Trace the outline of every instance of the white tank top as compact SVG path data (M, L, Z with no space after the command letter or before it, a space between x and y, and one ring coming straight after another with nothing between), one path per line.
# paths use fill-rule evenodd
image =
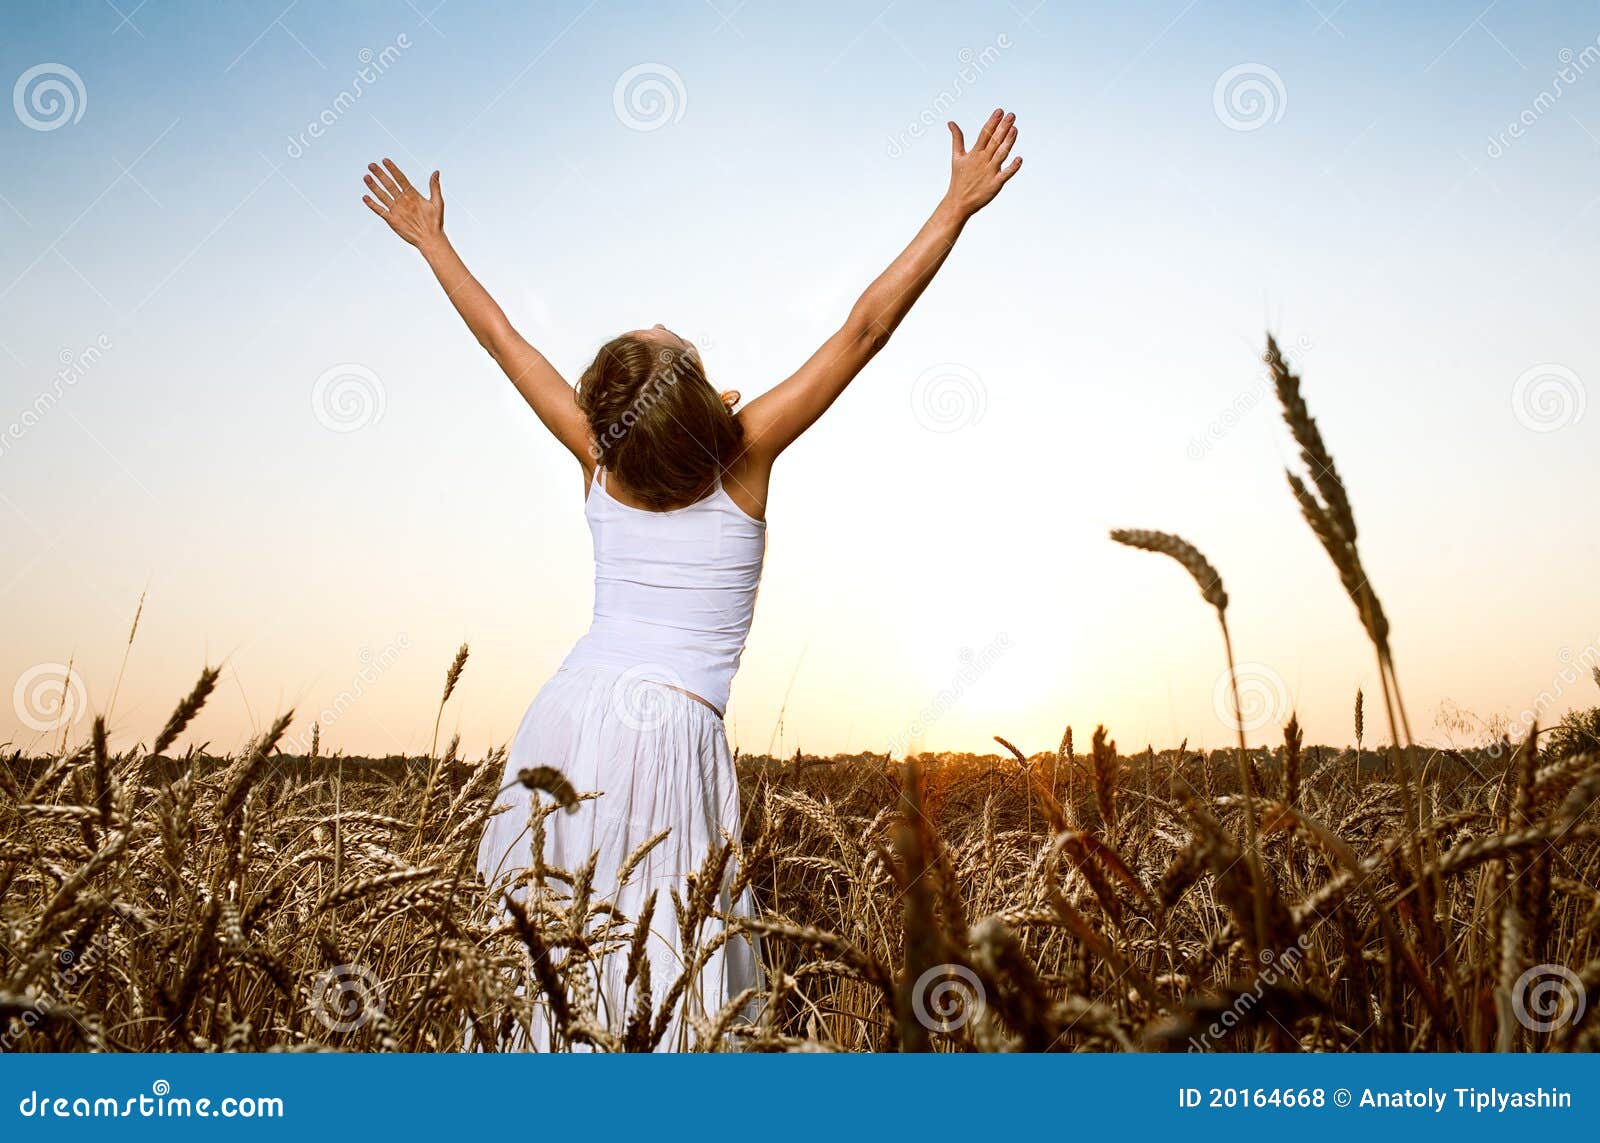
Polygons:
M684 508L654 512L621 504L607 491L604 469L595 470L584 510L591 530L596 570L592 626L567 656L563 667L595 667L626 672L636 679L663 683L691 693L723 712L752 621L764 557L766 525L737 507L719 481L710 495Z

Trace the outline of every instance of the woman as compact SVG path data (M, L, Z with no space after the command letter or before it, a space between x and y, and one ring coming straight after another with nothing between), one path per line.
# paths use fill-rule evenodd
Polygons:
M1018 135L1013 114L993 111L970 151L953 121L951 173L946 194L911 243L862 294L842 326L792 375L736 413L740 394L713 390L694 345L661 325L622 334L602 346L574 389L515 329L445 238L439 172L424 198L391 160L369 165L364 201L396 234L419 250L463 320L550 431L582 467L596 566L593 624L529 707L509 751L508 780L524 767L555 766L580 790L602 795L545 822L544 864L571 873L597 854L591 900L608 902L631 920L660 891L646 953L657 996L666 992L695 950L681 948L679 927L666 902L714 846L740 837L739 791L721 719L753 615L765 546L765 505L774 462L828 408L884 344L942 265L968 219L995 198L1023 161L1007 159ZM687 1015L712 1015L760 980L751 947L738 938L723 944L688 985L659 1046L687 1048ZM529 822L533 793L513 785L519 804L491 819L480 846L478 867L491 886L511 877L520 896L534 858ZM620 1035L631 1004L625 952L605 958L595 983L598 1018ZM734 902L724 881L718 913L749 916L754 909L748 889ZM670 831L618 885L617 873L631 853L663 830ZM714 917L699 934L702 943L720 934L722 921ZM549 1046L548 1029L534 1029L535 1045Z

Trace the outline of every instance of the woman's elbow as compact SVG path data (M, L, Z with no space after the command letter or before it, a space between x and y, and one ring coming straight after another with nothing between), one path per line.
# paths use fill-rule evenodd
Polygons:
M873 356L889 342L894 328L888 323L852 315L844 330L849 339L856 344L865 356Z
M481 332L475 331L476 339L484 351L502 368L506 368L509 357L509 342L502 336L497 336L492 332Z

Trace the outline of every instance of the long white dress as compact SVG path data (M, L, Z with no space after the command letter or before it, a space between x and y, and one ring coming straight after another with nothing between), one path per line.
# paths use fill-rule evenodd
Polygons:
M597 854L591 902L609 904L632 923L653 890L656 900L647 947L652 1002L658 1007L687 964L671 893L687 900L686 876L701 868L712 845L740 840L740 809L736 776L721 717L751 622L765 550L765 525L740 510L722 488L688 508L654 513L624 505L607 493L603 469L592 481L585 510L593 538L596 564L595 615L590 629L531 703L509 750L506 783L525 767L558 768L586 799L576 813L557 812L544 818L544 863L572 874ZM746 988L760 988L759 970L751 938L735 935L714 952L685 988L658 1048L676 1051L692 1047L688 1015L714 1017ZM533 863L530 812L539 796L517 785L501 797L512 808L490 819L479 848L478 869L490 886L513 884ZM626 982L628 948L606 954L589 973L597 1022L620 1038L635 1002L638 981ZM749 889L731 898L736 859L729 861L714 909L731 916L755 911ZM663 830L669 831L618 884L617 872L637 849ZM531 1046L544 1051L554 1043L548 1018L535 1023ZM723 931L715 916L700 926L697 943L703 946ZM606 914L591 908L590 929L605 925ZM568 885L550 876L560 906ZM513 890L523 900L526 884Z

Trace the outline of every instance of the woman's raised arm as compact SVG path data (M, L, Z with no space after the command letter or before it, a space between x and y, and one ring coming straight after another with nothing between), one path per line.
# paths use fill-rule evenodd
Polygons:
M518 333L494 299L472 275L445 235L443 226L444 204L438 171L432 173L426 199L415 189L397 165L385 158L382 166L372 163L364 180L371 193L362 199L396 234L421 252L454 307L483 348L488 351L544 424L586 467L592 465L589 428L573 389L550 362Z
M967 150L960 127L951 121L952 152L950 184L945 196L910 244L862 294L843 325L792 375L755 400L742 411L748 452L759 459L774 459L822 415L889 338L943 264L968 219L994 199L1023 163L1020 157L1005 163L1018 135L1014 116L997 109L987 120L971 151Z

